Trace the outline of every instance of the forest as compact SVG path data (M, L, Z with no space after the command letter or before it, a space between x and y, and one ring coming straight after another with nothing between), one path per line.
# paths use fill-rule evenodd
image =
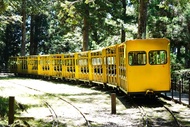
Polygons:
M124 41L132 39L157 38L168 38L171 42L171 66L173 70L188 68L190 67L190 0L0 0L0 68L3 69L7 68L8 58L11 56L19 56L45 54L52 54L76 52L99 49L111 45L124 42Z

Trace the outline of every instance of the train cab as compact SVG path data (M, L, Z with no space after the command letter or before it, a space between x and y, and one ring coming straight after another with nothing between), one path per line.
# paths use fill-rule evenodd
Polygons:
M157 93L170 91L171 86L170 85L170 44L169 40L165 39L145 39L143 40L135 40L127 41L119 46L119 66L119 83L121 87L125 92L130 93L146 93L144 94L153 93Z

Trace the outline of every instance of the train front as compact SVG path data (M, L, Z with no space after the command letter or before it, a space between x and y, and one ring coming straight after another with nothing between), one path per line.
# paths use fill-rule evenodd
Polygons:
M127 88L127 93L137 93L152 94L170 91L171 86L170 81L170 48L169 50L170 46L169 40L165 39L146 39L144 40L134 40L126 42L127 47L126 45L127 67L127 73L126 71L127 79L127 84L126 82Z

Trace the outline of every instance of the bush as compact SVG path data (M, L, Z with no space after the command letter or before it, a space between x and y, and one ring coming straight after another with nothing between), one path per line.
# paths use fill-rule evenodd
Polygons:
M5 117L8 112L9 108L8 110L9 104L9 99L7 98L0 97L0 117Z

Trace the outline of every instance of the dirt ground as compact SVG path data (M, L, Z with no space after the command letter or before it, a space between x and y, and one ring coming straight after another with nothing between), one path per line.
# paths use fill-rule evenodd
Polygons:
M80 84L76 85L70 83L46 81L38 79L15 78L15 77L7 78L9 77L0 77L0 97L8 98L10 96L14 96L16 101L16 106L15 123L11 126L21 125L29 127L42 126L46 127L50 126L54 126L53 118L57 117L58 125L56 126L63 127L84 127L88 126L95 127L129 127L134 126L134 127L143 125L142 115L139 110L134 107L128 105L125 95L117 95L116 102L116 106L117 114L111 114L111 98L110 96L113 90L107 90L100 87L95 86L91 87L84 85ZM7 118L1 119L0 126L7 125ZM53 111L48 108L47 104L50 105ZM86 120L90 123L87 126ZM52 113L57 114L53 116ZM60 99L61 97L64 101Z

